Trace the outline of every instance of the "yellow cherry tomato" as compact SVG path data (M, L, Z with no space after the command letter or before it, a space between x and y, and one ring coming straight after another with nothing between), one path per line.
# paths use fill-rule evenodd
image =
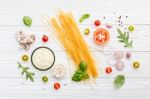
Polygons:
M90 33L90 29L87 28L84 30L84 34L87 35Z
M140 62L136 61L133 62L133 67L136 69L140 67Z
M134 26L129 26L128 29L129 31L133 32L134 30Z
M22 58L23 61L28 61L29 58L28 55L23 55Z
M46 83L48 82L48 77L47 76L43 76L42 79L43 82Z

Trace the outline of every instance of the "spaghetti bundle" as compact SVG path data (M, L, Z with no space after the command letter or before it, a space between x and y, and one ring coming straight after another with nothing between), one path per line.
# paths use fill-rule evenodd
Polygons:
M63 46L68 55L71 57L76 66L78 66L81 61L83 60L87 62L88 67L87 72L89 75L89 76L94 78L98 77L99 72L97 66L96 62L86 43L83 38L75 20L71 12L67 12L59 11L58 16L56 17L54 17L48 20L49 26L52 31L51 31Z

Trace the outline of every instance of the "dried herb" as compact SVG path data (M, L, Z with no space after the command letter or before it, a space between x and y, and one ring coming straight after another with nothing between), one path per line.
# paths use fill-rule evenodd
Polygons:
M119 38L119 42L126 44L123 46L125 47L129 47L129 48L133 47L132 43L133 45L133 41L129 41L129 34L125 32L123 33L118 27L117 31L119 35L119 36L116 37Z
M23 19L24 24L29 27L32 25L32 19L28 16L24 16Z
M20 74L24 75L25 73L26 77L26 80L30 79L30 81L34 82L34 78L33 77L35 74L32 72L27 71L30 69L27 67L22 66L18 61L18 68L22 70L22 73Z
M83 14L81 18L79 20L80 24L81 23L86 19L90 17L90 14Z
M122 87L125 81L125 79L124 75L117 75L114 81L114 84L115 88L119 89L120 88Z

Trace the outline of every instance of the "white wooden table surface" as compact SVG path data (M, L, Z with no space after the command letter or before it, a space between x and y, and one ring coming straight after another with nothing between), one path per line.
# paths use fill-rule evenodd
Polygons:
M150 4L149 0L0 0L0 68L0 99L53 99L57 98L70 99L108 99L148 99L150 95L150 31ZM89 85L85 85L81 83L76 84L71 81L71 73L74 71L69 71L69 64L68 59L65 52L59 46L53 38L50 38L49 43L45 44L41 42L41 37L44 33L50 36L46 26L42 23L42 16L47 14L51 16L54 15L54 10L58 8L66 10L71 10L76 18L77 21L82 13L90 13L92 17L83 23L85 24L79 24L82 32L88 26L93 32L95 28L92 26L94 19L101 19L103 23L107 22L112 22L114 28L109 31L111 35L111 39L108 45L112 46L112 47L122 51L132 51L132 59L128 61L126 59L126 65L123 71L119 72L114 69L113 73L110 75L106 75L104 72L97 80L97 85L92 90ZM62 63L68 68L67 74L65 78L59 81L62 85L61 89L57 91L53 89L53 83L58 80L52 77L51 71L42 72L37 70L32 66L30 62L23 64L30 67L32 71L36 73L35 82L33 83L25 80L24 76L21 76L20 70L18 70L17 65L17 61L21 61L20 58L22 54L26 53L30 55L33 50L40 46L47 46L53 50L54 50L56 57L56 63ZM136 28L135 33L131 34L131 38L134 42L134 49L126 49L118 42L116 37L117 35L116 29L117 25L110 19L103 20L102 17L105 16L109 18L113 15L114 11L118 15L127 15L129 18L124 22L124 26L129 26L127 25L133 24ZM35 33L36 37L36 41L28 52L19 49L19 45L16 41L15 37L16 31L23 30L29 32ZM116 90L113 85L114 77L118 74L124 74L126 78L125 84L120 90ZM100 67L103 71L107 65L108 56L106 56L101 52L95 51L97 50L92 50L93 52L100 61ZM26 15L31 17L33 21L33 24L31 28L23 26L22 17ZM131 63L135 60L140 60L141 64L140 69L136 70L132 69ZM91 47L96 47L92 40L92 33L87 37L84 38ZM49 84L42 84L41 78L44 74L49 76ZM101 26L104 27L104 25Z

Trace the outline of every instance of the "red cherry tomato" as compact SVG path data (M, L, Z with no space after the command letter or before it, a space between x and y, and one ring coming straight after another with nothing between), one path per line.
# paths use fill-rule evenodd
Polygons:
M57 91L60 87L60 83L56 82L55 84L54 82L54 87Z
M106 30L102 28L97 29L94 33L94 42L99 45L103 45L107 43L109 41L110 37L109 32Z
M111 67L107 67L105 70L106 73L108 74L112 72L112 68Z
M48 40L48 36L44 35L43 34L42 40L43 42L47 42Z
M102 23L98 20L95 21L95 26L98 26Z

